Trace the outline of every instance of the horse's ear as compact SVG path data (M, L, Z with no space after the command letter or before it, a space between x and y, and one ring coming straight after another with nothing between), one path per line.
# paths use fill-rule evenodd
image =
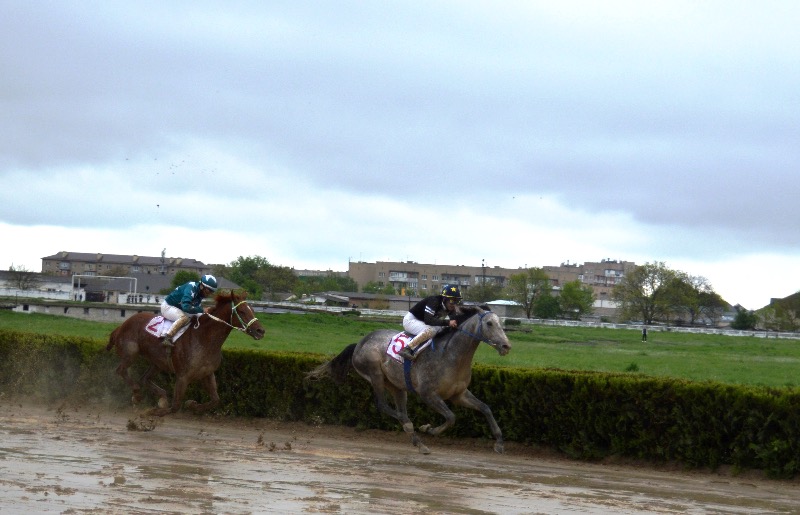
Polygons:
M216 291L214 298L217 303L230 300L233 296L233 291L229 289L223 289L221 288Z
M459 311L454 317L458 324L462 323L474 315L478 312L478 307L471 305L467 306L459 306Z

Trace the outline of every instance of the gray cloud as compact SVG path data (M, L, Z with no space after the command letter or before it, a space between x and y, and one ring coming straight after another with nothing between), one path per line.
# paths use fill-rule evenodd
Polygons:
M507 222L536 223L531 217L543 216L536 199L549 199L586 220L607 219L626 224L611 230L661 235L652 246L622 245L619 251L664 260L767 252L798 253L796 202L790 197L799 184L800 74L793 24L800 8L784 1L754 6L748 2L606 3L492 2L395 4L271 2L147 2L134 5L33 2L17 3L0 22L0 61L4 73L0 81L0 179L16 188L0 193L0 222L17 225L60 224L69 227L125 228L138 224L192 225L204 209L236 211L244 206L257 216L277 216L275 209L316 211L327 199L364 206L390 201L435 211L436 206L500 213ZM326 206L325 220L361 239L341 245L338 254L376 239L379 228L346 229L360 217ZM382 222L403 231L396 213ZM309 253L315 244L305 240L295 247ZM411 221L416 235L425 233L424 224ZM580 219L563 230L579 230Z

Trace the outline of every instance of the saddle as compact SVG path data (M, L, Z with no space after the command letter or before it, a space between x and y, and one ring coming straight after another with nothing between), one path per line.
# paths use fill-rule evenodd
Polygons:
M386 353L391 358L400 363L405 361L403 357L397 354L415 337L403 331L391 337L390 338ZM433 339L430 339L418 347L415 352L418 353L427 347L432 344Z
M161 339L173 325L173 321L169 320L160 315L156 315L146 324L145 328L148 333ZM173 336L173 341L177 341L185 332L192 323L187 323L178 330L177 334Z

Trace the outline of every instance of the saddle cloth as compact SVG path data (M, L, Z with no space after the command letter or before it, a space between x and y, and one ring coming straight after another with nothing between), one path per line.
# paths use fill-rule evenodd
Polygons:
M152 335L160 338L164 336L173 324L173 321L167 319L160 315L157 315L150 320L146 326L146 331ZM177 341L181 337L191 324L188 323L179 329L176 335L174 336L173 341Z
M391 337L386 352L388 356L400 363L404 363L404 358L398 354L414 337L403 331ZM432 338L417 348L415 352L418 353L431 344Z

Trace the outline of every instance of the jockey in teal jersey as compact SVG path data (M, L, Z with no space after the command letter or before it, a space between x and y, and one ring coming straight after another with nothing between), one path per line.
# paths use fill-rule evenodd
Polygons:
M161 314L174 323L162 340L162 345L170 347L174 346L173 338L177 331L190 320L190 315L200 314L205 312L201 304L204 298L213 294L217 287L217 279L212 275L203 275L199 282L192 281L178 287L165 298L161 305Z

